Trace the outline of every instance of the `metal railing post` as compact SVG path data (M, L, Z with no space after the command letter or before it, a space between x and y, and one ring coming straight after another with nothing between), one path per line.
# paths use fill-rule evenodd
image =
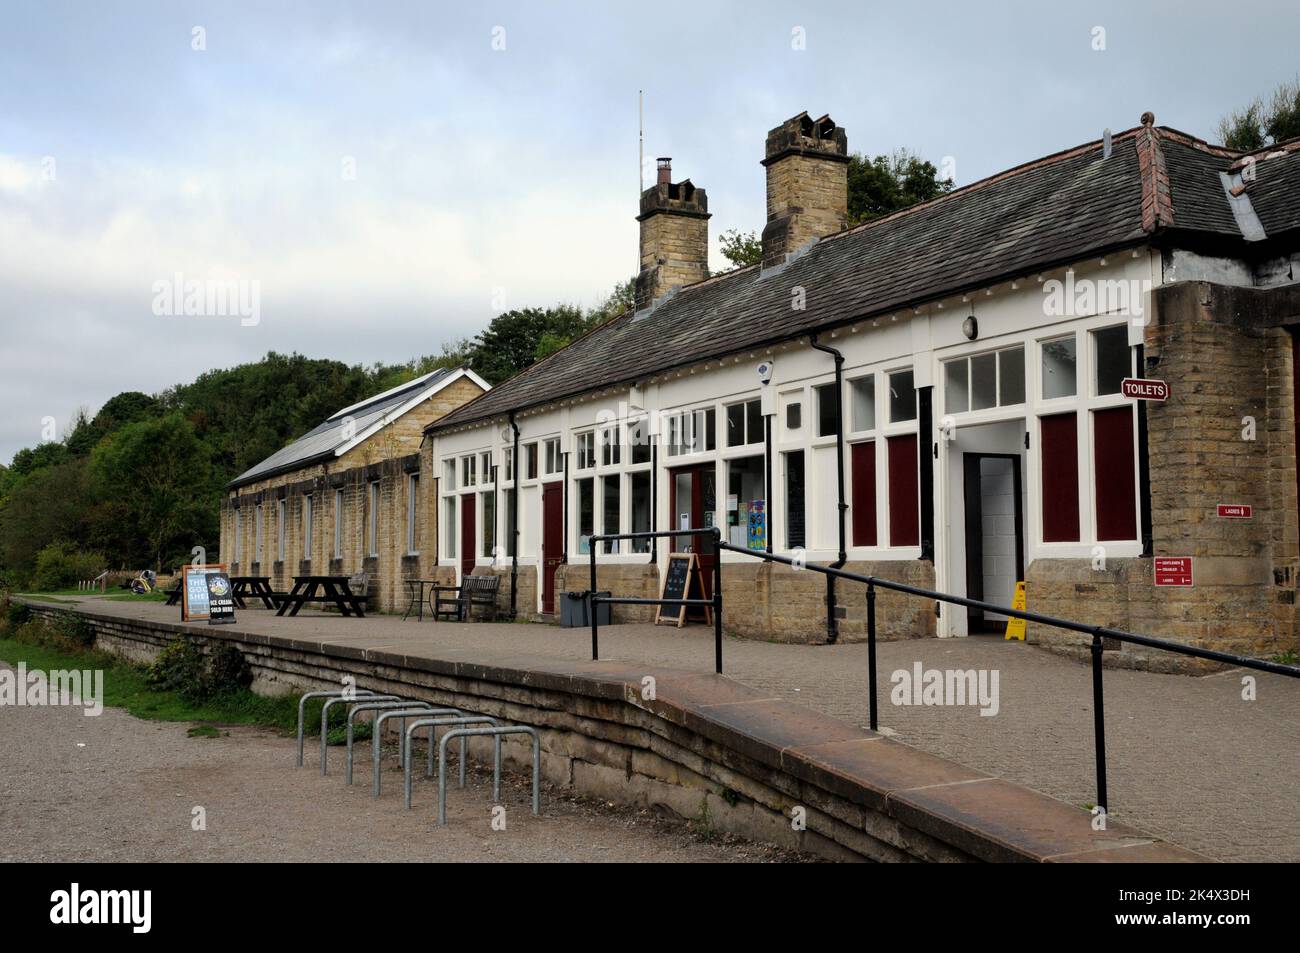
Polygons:
M719 527L714 527L713 531L714 539L714 568L713 591L712 597L713 605L712 611L714 624L715 646L715 672L720 675L723 671L722 662L722 584L721 565L722 559L721 538L721 531Z
M875 587L873 583L868 584L866 597L867 605L867 624L868 646L869 676L869 723L871 731L876 731L878 726L877 664L876 659L876 596Z
M1108 802L1104 723L1102 665L1102 638L1100 634L1094 633L1091 647L1096 764L1098 806L1106 813Z
M590 586L588 596L588 610L591 616L592 654L592 661L598 660L598 616L596 602L597 573L596 562L597 540L592 536L589 540L590 572Z

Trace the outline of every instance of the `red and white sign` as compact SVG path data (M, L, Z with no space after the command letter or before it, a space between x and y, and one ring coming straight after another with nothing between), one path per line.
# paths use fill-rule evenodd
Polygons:
M1246 504L1218 504L1217 509L1217 514L1220 518L1239 519L1250 519L1253 515L1253 510L1252 505Z
M1121 385L1123 396L1135 399L1163 401L1168 399L1170 392L1169 386L1165 381L1150 379L1142 379L1124 378Z
M1192 557L1156 557L1154 561L1154 584L1158 587L1193 587L1193 579Z

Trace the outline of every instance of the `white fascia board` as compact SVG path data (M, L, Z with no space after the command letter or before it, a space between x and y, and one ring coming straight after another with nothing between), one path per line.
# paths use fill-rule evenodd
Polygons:
M337 448L334 452L336 458L341 456L443 389L462 377L468 377L480 386L490 389L489 385L476 373L466 368L462 368L440 380L435 386L422 391L410 400L394 408L377 421L359 433L351 440ZM360 407L379 398L372 399L352 407ZM333 416L331 420L345 413L346 409ZM410 387L410 382L403 386Z

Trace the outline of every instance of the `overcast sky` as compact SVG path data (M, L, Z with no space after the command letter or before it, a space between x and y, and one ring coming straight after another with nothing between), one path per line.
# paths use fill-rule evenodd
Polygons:
M672 155L675 176L709 190L714 267L721 267L715 237L728 228L760 230L764 220L762 149L766 130L802 110L831 116L847 131L850 149L873 154L906 146L936 163L951 156L958 185L1131 125L1149 108L1162 124L1214 139L1219 116L1296 75L1300 13L1295 3L761 3L462 3L0 2L0 462L40 440L43 417L65 424L80 405L93 411L123 389L156 392L206 370L256 360L270 349L363 363L403 361L480 330L500 307L596 302L637 267L637 90L645 89L646 156ZM260 320L155 315L155 282L236 280L257 283Z

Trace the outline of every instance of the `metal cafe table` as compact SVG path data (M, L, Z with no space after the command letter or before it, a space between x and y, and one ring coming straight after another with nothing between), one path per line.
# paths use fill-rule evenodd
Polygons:
M348 576L309 575L294 577L294 586L289 592L275 597L279 604L277 616L289 615L296 616L303 605L309 602L332 603L337 607L342 615L364 617L363 599L352 592Z
M429 596L431 612L433 610L432 599L439 581L435 579L413 578L406 578L405 582L410 600L402 618L404 622L414 610L417 614L417 621L423 621L423 610L425 603L425 592L427 587L430 591Z
M232 596L238 608L242 609L246 608L244 597L261 600L265 608L274 610L277 594L271 589L269 576L234 576L230 579L232 586Z

